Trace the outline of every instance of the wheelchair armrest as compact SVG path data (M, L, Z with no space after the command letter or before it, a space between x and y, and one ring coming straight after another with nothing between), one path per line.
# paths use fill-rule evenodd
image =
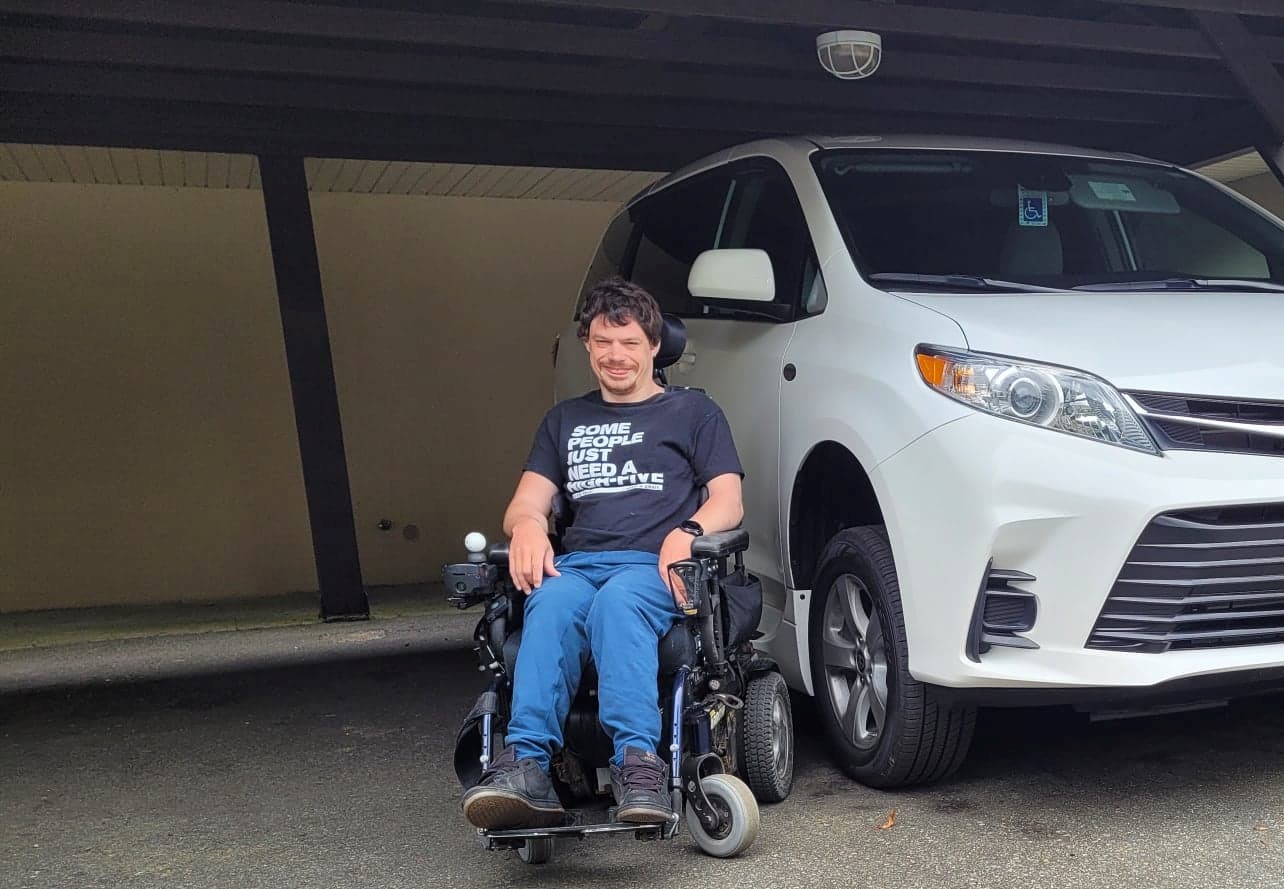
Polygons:
M486 549L486 561L491 564L501 567L507 567L509 556L509 543L506 541L491 544Z
M692 546L692 557L697 558L724 558L747 549L749 544L749 537L747 531L741 527L733 530L706 534L694 539Z

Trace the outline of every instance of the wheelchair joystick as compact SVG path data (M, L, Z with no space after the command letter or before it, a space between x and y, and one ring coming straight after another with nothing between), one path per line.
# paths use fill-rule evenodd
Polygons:
M485 552L487 544L486 538L481 532L474 531L467 534L464 539L464 545L469 554L468 559L469 562L478 562L485 561Z
M464 543L468 553L466 562L443 565L442 578L448 592L448 601L458 608L463 609L490 599L500 579L500 569L488 561L486 537L479 532L473 531L465 536Z

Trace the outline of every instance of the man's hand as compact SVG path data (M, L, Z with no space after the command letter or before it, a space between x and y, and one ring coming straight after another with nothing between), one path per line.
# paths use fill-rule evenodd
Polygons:
M694 537L686 532L676 529L667 535L661 546L659 554L659 570L665 584L670 590L678 607L682 608L686 603L686 593L680 578L668 571L668 566L675 562L690 559Z
M559 576L554 564L554 553L546 531L538 521L526 521L514 526L509 549L509 573L516 587L523 592L530 593L539 588L544 578Z
M516 588L528 593L539 587L545 576L560 576L554 565L552 547L548 537L548 518L558 488L552 481L532 471L525 471L520 478L515 494L505 513L504 532L510 536L509 559L509 572Z

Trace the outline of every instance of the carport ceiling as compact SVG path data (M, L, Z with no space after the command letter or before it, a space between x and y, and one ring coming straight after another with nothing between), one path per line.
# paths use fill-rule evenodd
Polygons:
M1284 0L1041 0L898 0L892 3L839 0L529 0L520 3L483 0L331 0L327 4L276 0L0 0L0 140L404 160L647 170L666 169L699 154L761 135L786 132L920 132L993 135L1132 149L1189 163L1264 142L1278 144L1192 15L1212 11L1238 14L1271 64L1284 63ZM885 40L882 68L868 81L839 82L819 69L813 45L817 32L842 27L877 31Z

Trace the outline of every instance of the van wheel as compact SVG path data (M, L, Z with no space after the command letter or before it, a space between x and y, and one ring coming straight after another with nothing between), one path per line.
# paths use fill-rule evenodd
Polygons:
M932 689L910 677L904 622L895 566L886 531L879 525L842 530L827 544L820 558L810 624L811 669L818 710L839 766L851 777L871 787L890 788L941 780L956 771L966 755L975 724L975 708L945 704L936 699Z

